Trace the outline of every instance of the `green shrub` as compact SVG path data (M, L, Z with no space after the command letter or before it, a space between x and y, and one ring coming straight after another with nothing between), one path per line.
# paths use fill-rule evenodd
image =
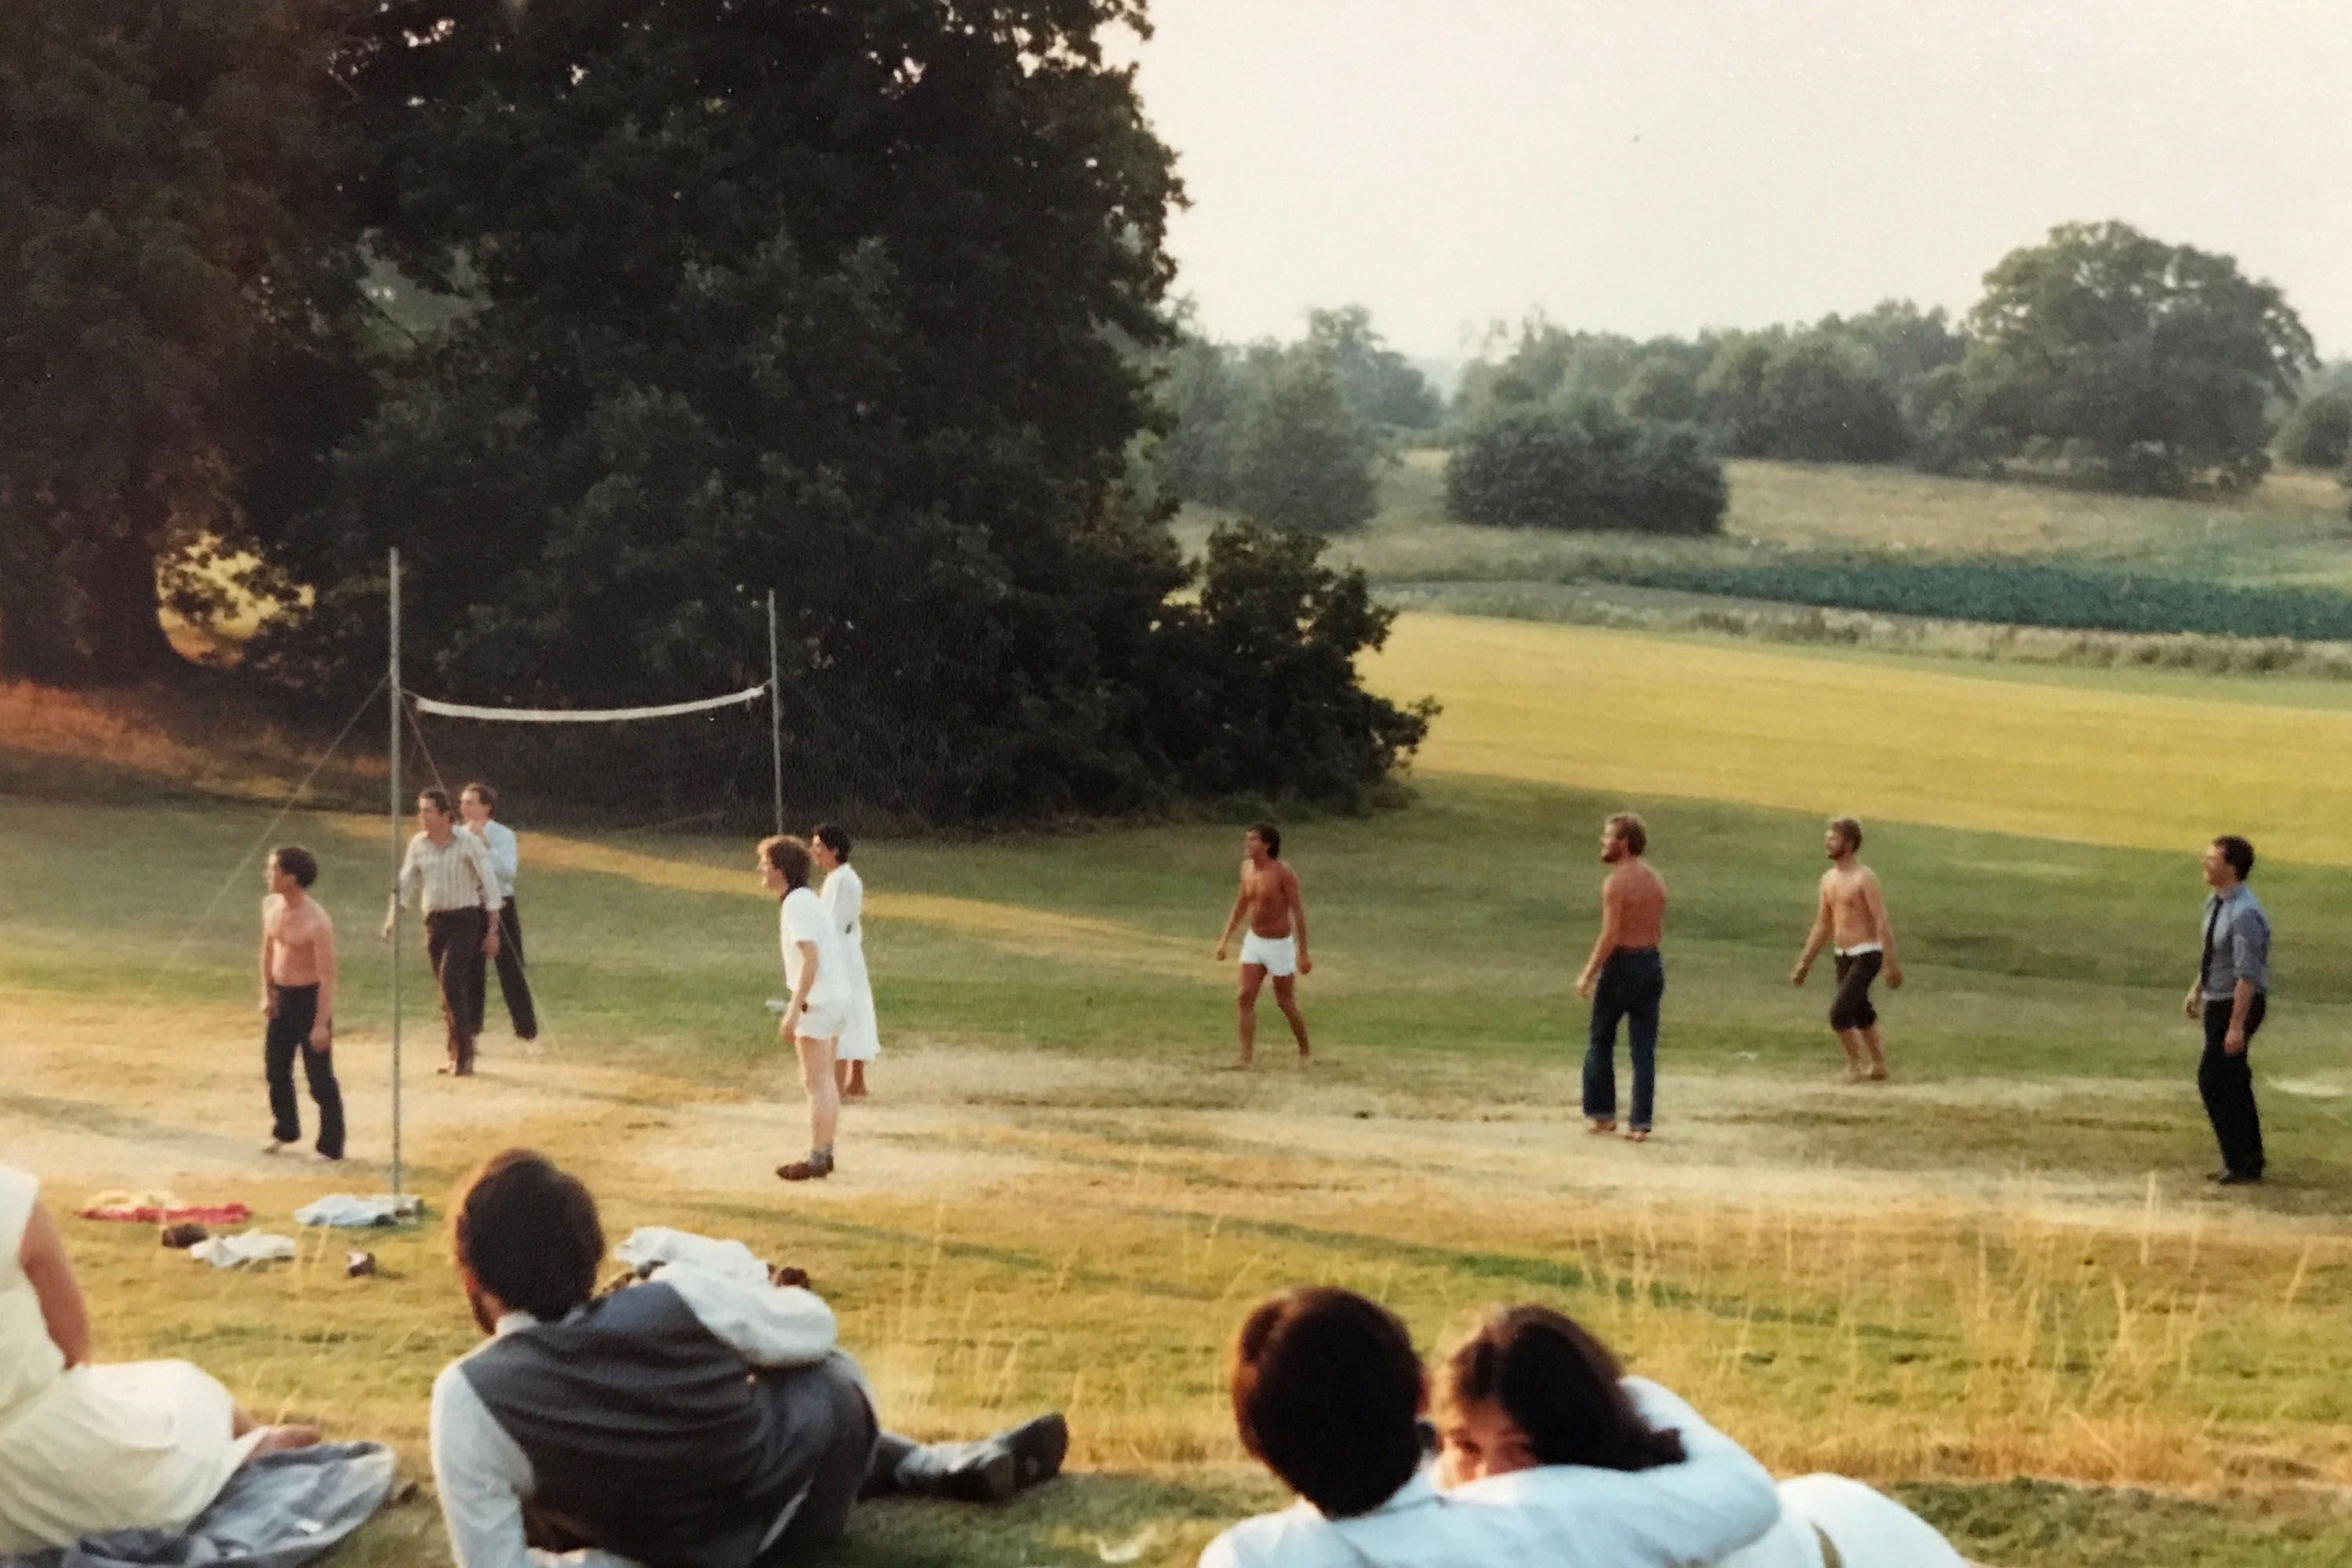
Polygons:
M2352 391L2339 388L2305 398L2287 419L2279 435L2276 447L2281 459L2288 463L2314 468L2338 468L2352 457Z
M1449 458L1446 476L1446 510L1455 520L1497 526L1574 530L1621 529L1664 533L1696 534L1718 531L1728 498L1724 470L1698 432L1690 427L1631 421L1605 403L1594 399L1569 408L1502 407L1469 429Z

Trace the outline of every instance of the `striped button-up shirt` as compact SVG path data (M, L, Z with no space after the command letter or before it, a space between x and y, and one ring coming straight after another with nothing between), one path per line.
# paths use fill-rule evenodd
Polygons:
M402 907L415 906L421 891L423 911L426 914L479 907L495 915L502 903L499 879L483 840L463 828L455 828L446 842L436 846L426 833L413 837L398 878L397 897Z

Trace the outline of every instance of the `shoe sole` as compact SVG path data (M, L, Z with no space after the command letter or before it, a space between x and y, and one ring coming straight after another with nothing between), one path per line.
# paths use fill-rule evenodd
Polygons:
M1067 1453L1068 1433L1066 1419L1058 1413L1051 1413L1030 1421L1010 1434L1009 1445L1014 1465L1013 1488L1017 1489L1040 1484L1059 1473Z

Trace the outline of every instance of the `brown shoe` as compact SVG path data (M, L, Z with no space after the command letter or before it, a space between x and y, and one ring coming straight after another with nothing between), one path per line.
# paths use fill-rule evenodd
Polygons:
M826 1178L834 1172L835 1163L829 1156L822 1159L813 1155L808 1158L775 1167L775 1175L786 1182L798 1182Z

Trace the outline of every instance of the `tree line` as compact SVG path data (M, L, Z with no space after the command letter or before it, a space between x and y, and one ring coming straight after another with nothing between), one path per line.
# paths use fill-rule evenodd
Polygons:
M1735 456L1813 462L1908 463L1931 471L1991 477L2018 474L2141 494L2240 490L2261 480L2276 455L2299 465L2340 468L2352 455L2352 389L2322 380L2310 334L2275 285L2244 277L2232 258L2162 241L2115 222L2065 225L2011 253L1986 275L1982 299L1959 321L1901 300L1813 322L1642 340L1529 320L1471 366L1442 421L1424 383L1416 399L1392 389L1412 368L1381 342L1362 310L1314 313L1299 343L1234 349L1188 342L1171 385L1177 430L1162 449L1161 478L1181 496L1289 526L1334 531L1370 515L1371 470L1387 441L1433 438L1449 447L1448 507L1459 520L1507 525L1705 532L1717 527L1727 501L1720 459ZM1411 409L1412 419L1376 414L1365 367L1385 353L1382 409Z
M480 702L593 708L725 690L765 675L765 593L779 595L795 778L813 795L950 820L1135 808L1194 795L1366 799L1420 741L1428 717L1363 692L1353 662L1388 626L1361 578L1322 567L1312 542L1236 525L1182 560L1129 455L1163 420L1153 359L1175 348L1165 221L1183 192L1103 33L1148 24L1142 0L936 0L920 6L813 6L775 0L516 4L513 0L14 0L0 11L0 672L61 681L143 679L175 668L158 607L202 619L254 599L275 606L236 676L319 704L358 700L383 658L385 551L404 551L410 667L440 695Z

